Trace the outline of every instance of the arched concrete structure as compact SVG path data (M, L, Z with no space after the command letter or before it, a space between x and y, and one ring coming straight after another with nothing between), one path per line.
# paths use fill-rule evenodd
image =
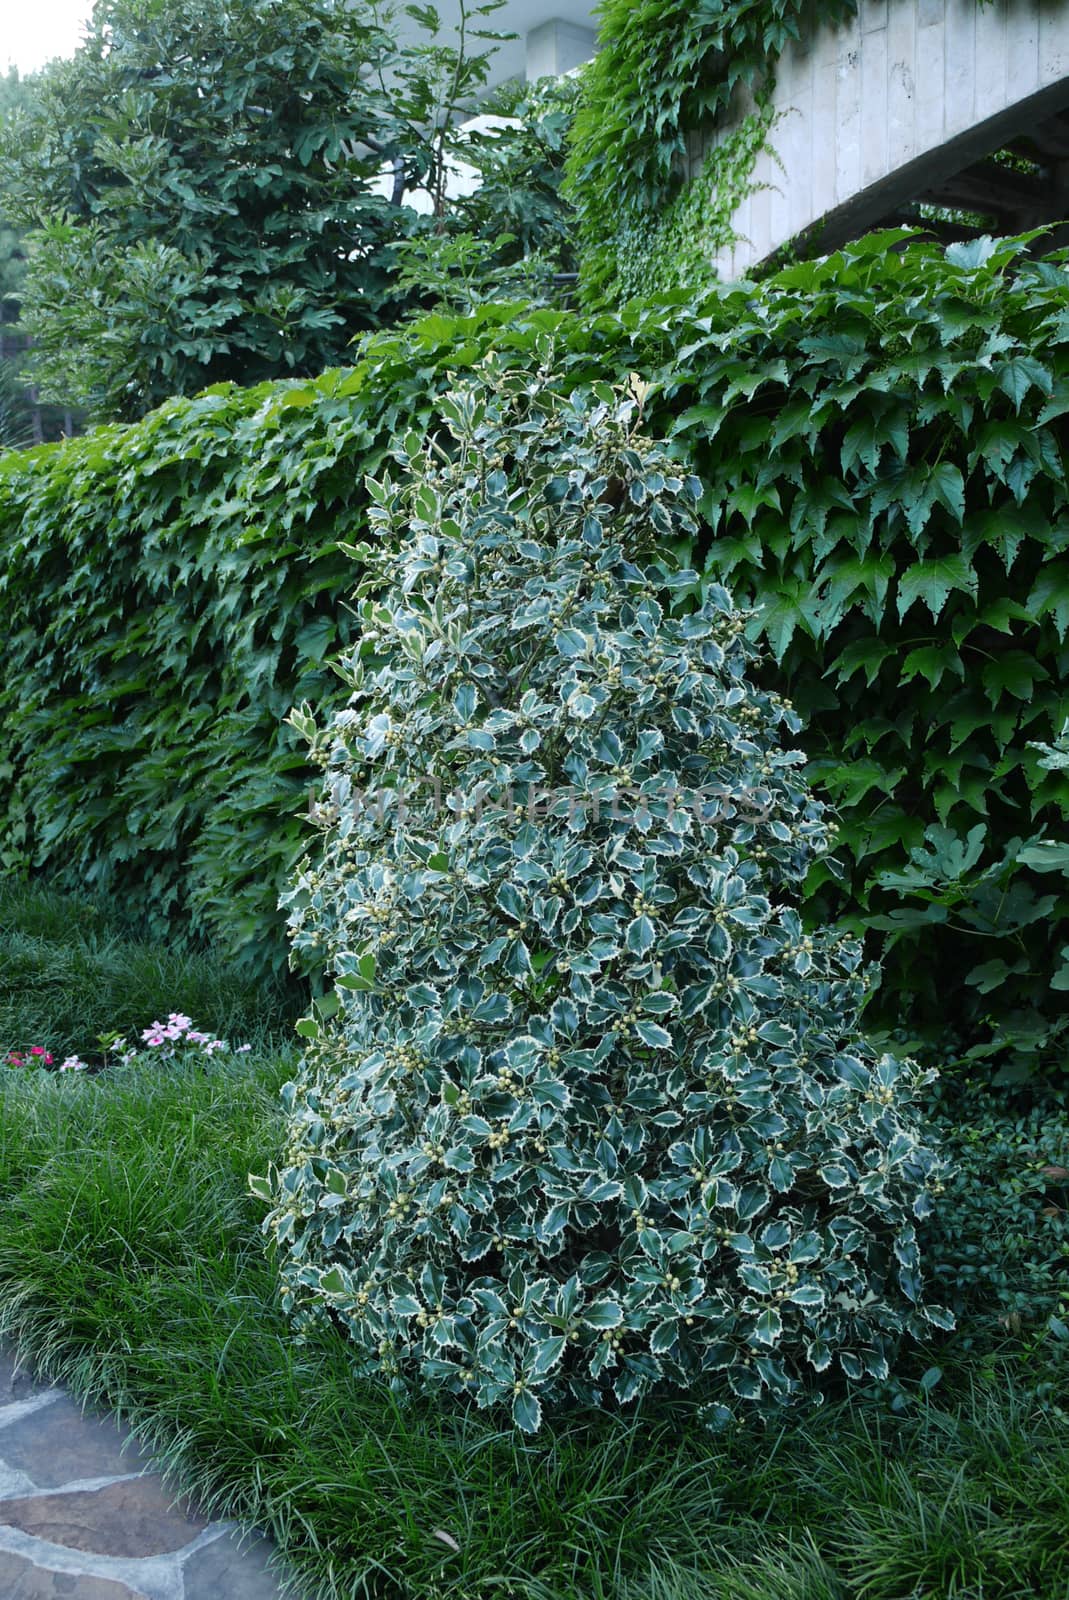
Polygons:
M714 260L721 278L735 279L803 233L819 251L830 250L874 226L910 218L909 205L922 200L990 215L997 231L1008 232L1069 216L1069 119L1060 116L1069 109L1069 0L860 0L858 16L839 27L823 24L786 49L778 65L771 144L776 154L762 153L752 176L757 189L739 206L731 222L739 240ZM709 148L724 139L752 106L740 97L732 118L706 138L690 141L690 174L697 176ZM1027 158L1029 170L1013 172L984 158L1009 146Z

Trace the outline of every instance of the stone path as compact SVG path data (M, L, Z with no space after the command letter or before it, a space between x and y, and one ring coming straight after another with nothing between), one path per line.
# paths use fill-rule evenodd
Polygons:
M136 1445L110 1419L84 1413L63 1390L41 1387L16 1367L10 1354L0 1349L0 1600L279 1600L283 1588L265 1568L271 1545L260 1537L241 1539L235 1524L208 1521L187 1505L175 1503Z

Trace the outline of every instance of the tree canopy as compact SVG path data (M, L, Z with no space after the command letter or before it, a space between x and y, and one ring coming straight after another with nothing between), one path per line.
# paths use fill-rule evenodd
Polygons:
M34 335L36 375L45 394L75 395L97 415L131 418L174 394L188 394L221 379L249 383L271 376L312 374L341 359L353 336L388 320L399 310L390 247L416 224L414 214L398 204L405 189L425 181L434 159L434 126L410 113L432 102L441 49L402 59L371 7L329 0L98 0L86 42L71 60L52 63L33 102L0 134L0 183L7 212L32 235L33 262L23 298L23 325ZM449 78L449 90L462 93L481 78L485 57L476 54ZM374 183L384 168L396 174L393 184Z

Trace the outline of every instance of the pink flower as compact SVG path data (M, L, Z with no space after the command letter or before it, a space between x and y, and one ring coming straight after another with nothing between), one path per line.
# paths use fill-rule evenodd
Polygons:
M87 1064L81 1061L77 1055L72 1055L64 1059L59 1068L59 1072L76 1071L83 1071L87 1070Z
M168 1023L179 1032L187 1030L192 1026L191 1018L181 1013L171 1013L168 1017Z
M46 1053L43 1047L34 1046L36 1047L31 1047L30 1053L32 1056L39 1057L44 1056Z
M12 1051L7 1058L7 1064L18 1067L24 1064L23 1058Z
M209 1037L207 1034L195 1030L190 1032L186 1035L188 1042L196 1044L203 1044L207 1042Z

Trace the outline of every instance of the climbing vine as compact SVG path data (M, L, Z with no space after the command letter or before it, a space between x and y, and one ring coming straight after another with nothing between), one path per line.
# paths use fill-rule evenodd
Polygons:
M568 190L578 212L584 295L588 302L605 302L654 278L660 287L685 278L688 262L705 272L713 250L733 241L730 219L748 189L749 176L768 133L775 64L786 43L812 20L836 20L855 13L854 0L671 0L603 0L598 54L586 69L568 168ZM696 185L685 196L687 135L707 131L726 110L739 89L757 100L757 109L724 144L711 153Z
M642 213L619 229L615 239L616 277L622 296L692 290L709 277L711 259L734 244L738 237L730 221L744 199L756 189L752 176L758 156L769 146L768 134L775 119L770 93L761 92L756 110L748 116L721 142L708 151L699 174L679 192L659 219Z

